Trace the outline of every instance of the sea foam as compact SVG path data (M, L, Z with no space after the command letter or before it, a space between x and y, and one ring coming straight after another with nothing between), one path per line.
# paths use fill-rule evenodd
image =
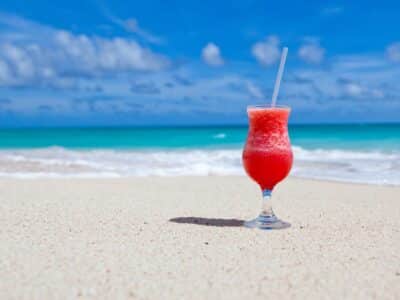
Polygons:
M47 177L119 177L142 176L197 176L220 175L245 175L241 160L241 149L201 149L163 150L159 149L145 150L115 150L107 149L85 150L73 150L60 147L52 147L43 149L5 150L0 150L0 177L24 178ZM355 151L336 149L318 149L310 150L293 145L294 159L294 164L291 174L298 177L378 184L400 185L400 152L366 151Z

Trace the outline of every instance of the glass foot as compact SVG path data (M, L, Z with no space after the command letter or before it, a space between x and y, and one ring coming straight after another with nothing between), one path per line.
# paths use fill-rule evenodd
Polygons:
M256 228L264 230L284 229L290 227L290 223L285 222L280 220L274 215L270 216L260 215L258 217L252 220L246 221L242 224L246 227L251 228Z

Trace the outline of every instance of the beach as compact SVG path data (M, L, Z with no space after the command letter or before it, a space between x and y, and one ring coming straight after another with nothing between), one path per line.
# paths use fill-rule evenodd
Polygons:
M279 185L273 193L273 207L278 216L292 225L289 229L274 231L251 230L241 226L242 221L255 217L260 207L260 192L255 184L243 176L194 176L160 177L151 176L126 178L72 178L0 179L0 299L274 299L400 299L400 187L329 182L290 178Z

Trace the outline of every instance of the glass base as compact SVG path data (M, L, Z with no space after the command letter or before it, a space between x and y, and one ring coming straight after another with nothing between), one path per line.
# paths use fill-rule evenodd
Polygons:
M242 224L246 227L251 228L256 228L264 230L268 230L283 229L287 228L291 226L290 223L285 222L280 220L274 215L271 216L267 215L259 215L258 217L252 220L246 221Z

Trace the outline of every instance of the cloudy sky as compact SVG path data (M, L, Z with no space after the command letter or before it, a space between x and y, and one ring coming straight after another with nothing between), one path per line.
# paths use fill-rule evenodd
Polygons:
M400 122L400 34L399 28L400 5L394 2L358 1L329 2L323 1L197 1L128 1L92 0L66 1L62 4L51 1L2 0L0 4L0 126L87 126L233 124L243 124L247 121L245 112L247 104L262 104L270 101L282 46L289 46L289 55L278 102L293 107L292 123L349 122Z

